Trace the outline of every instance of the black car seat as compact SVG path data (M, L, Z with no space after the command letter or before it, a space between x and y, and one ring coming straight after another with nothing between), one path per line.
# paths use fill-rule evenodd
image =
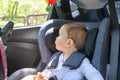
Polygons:
M68 23L74 22L75 23L80 23L84 24L87 28L89 31L90 29L90 31L87 37L85 44L84 53L90 58L91 62L96 68L97 69L100 71L104 78L105 78L106 74L107 62L107 57L108 53L107 52L108 43L107 39L108 41L109 25L109 20L110 19L106 18L104 19L100 22L77 22L71 21L60 19L49 20L42 25L39 32L38 39L39 47L41 58L39 65L38 64L37 68L27 68L21 69L15 72L10 76L9 75L8 80L19 80L25 76L28 75L32 74L36 74L38 71L42 71L44 69L52 55L53 55L53 53L57 51L55 48L55 43L54 45L55 37L59 34L57 34L59 29L63 24ZM98 29L95 29L96 28Z
M95 34L94 32L92 35L87 37L89 39L85 39L88 40L85 45L85 49L84 51L87 56L91 58L92 58L91 61L94 66L101 72L105 79L106 73L107 61L108 53L108 49L109 35L108 37L109 33L109 19L103 19L100 23L96 22L84 22L86 23L81 22L89 29L92 29L97 27L99 29L96 39L96 43L93 39L96 37L93 34ZM52 54L53 53L57 50L54 49L56 48L52 46L56 45L52 43L54 43L53 41L56 39L52 36L57 36L57 33L56 35L53 35L51 36L51 40L49 36L49 38L39 38L39 45L41 53L41 63L45 65L49 60L49 59ZM55 28L55 29L54 28L53 30L54 34L56 33L54 32L59 30L55 30L56 29L56 27L54 26L57 26L58 29L59 26L60 28L63 24L72 22L74 21L60 20L50 20L49 22L48 20L48 25L45 24L46 27L43 27L43 30L41 27L39 37L45 36L46 29L47 30L51 28L51 27L55 27ZM93 45L95 44L95 50L93 49L94 47ZM43 46L44 48L46 50L43 50ZM43 68L39 69L39 70L43 70L41 69ZM93 43L91 42L94 41ZM47 42L47 47L46 45ZM76 23L78 23L77 21ZM46 56L47 54L47 58Z

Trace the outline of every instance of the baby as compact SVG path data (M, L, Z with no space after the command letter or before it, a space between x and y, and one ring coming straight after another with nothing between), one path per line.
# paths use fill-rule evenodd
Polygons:
M82 58L82 62L79 61L78 59L79 59L81 55L85 55L83 54L79 52L78 51L82 50L84 46L85 40L87 34L87 30L83 24L70 23L66 23L68 24L65 24L61 27L59 31L59 35L56 39L55 41L56 49L60 51L58 55L52 58L49 62L47 66L42 72L37 74L36 76L34 75L30 75L23 78L22 80L83 80L84 78L84 77L88 80L104 80L102 76L99 71L95 69L93 65L90 63L89 59L85 56ZM53 61L56 61L54 60L58 60L57 66L56 67L52 66L51 65ZM62 77L58 77L61 76L61 72L65 72L61 70L63 70L63 68L67 68L66 67L70 69L64 73L63 73ZM69 66L69 63L67 64L65 64L69 61L71 61L70 63L71 63L77 64L77 68L75 65L71 65L71 64ZM37 77L40 75L42 75L42 78ZM74 60L77 59L78 61Z

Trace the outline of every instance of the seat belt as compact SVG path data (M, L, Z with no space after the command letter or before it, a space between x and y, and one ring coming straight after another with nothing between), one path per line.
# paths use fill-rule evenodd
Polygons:
M118 34L120 34L119 29L119 25L117 16L116 12L115 3L114 5L114 0L108 0L110 15L110 17L113 24L112 27L112 34L111 45L110 60L110 66L108 75L108 79L106 80L117 80L117 75L118 63L119 49L119 39L120 35Z
M54 80L54 78L55 76L58 78L56 79L62 80L66 73L70 70L77 69L81 64L83 60L86 56L85 54L78 52L73 53L63 64L62 67L56 75L54 76L49 79L50 80ZM59 57L62 53L60 52L58 52L54 55L53 56L50 60L50 62L49 62L47 67L48 69L53 68L55 69L57 67L58 63ZM73 62L74 62L74 63L73 64Z

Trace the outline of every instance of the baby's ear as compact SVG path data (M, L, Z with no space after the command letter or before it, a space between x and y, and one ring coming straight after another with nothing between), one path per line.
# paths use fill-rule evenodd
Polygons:
M75 46L73 45L75 44L74 41L72 39L68 39L67 42L67 47Z

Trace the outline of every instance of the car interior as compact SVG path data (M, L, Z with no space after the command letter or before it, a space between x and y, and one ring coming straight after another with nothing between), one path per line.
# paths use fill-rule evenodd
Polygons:
M61 26L66 23L75 23L79 24L80 23L84 24L89 31L87 38L85 42L84 50L79 52L82 52L86 54L91 61L91 62L95 67L95 68L99 70L105 80L120 80L119 75L120 69L118 68L120 64L118 64L117 68L118 72L113 73L110 71L115 67L111 67L113 61L111 60L112 46L112 42L114 37L114 31L112 27L113 25L110 14L109 5L106 1L107 0L94 0L89 3L89 4L84 2L87 2L83 0L61 0L61 6L53 5L51 6L51 10L48 15L47 21L44 24L40 25L31 26L23 28L14 28L11 35L11 31L8 31L4 33L10 32L4 40L1 36L4 46L6 46L5 50L7 61L8 76L8 80L19 80L25 76L31 74L35 74L39 71L41 72L46 66L49 60L53 54L57 51L55 48L55 42L54 44L55 39L58 35L58 31ZM116 5L120 4L118 0L114 0L116 1ZM110 76L116 73L118 75L116 76ZM118 18L119 20L119 14L117 14ZM117 43L119 47L119 45L117 42L116 45ZM117 49L119 48L118 46Z

